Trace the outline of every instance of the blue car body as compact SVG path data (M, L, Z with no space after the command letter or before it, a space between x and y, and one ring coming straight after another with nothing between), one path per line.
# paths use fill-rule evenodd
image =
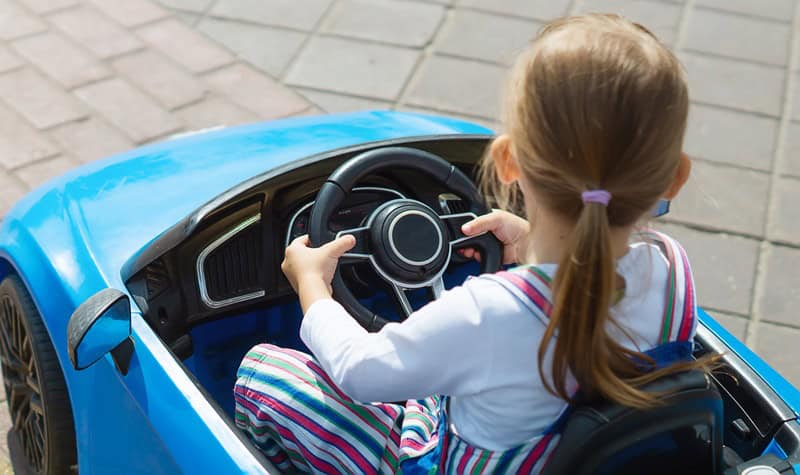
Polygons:
M98 363L80 372L73 369L68 357L66 328L69 317L79 304L107 286L127 292L120 270L157 237L222 193L264 173L276 173L295 161L334 149L406 137L492 133L481 126L458 120L397 112L367 112L360 113L297 118L202 133L139 148L74 170L28 194L5 217L0 228L0 279L11 272L20 275L42 316L59 359L69 391L77 436L78 462L82 474L118 472L175 473L266 473L260 458L246 446L145 321L134 302L132 309L132 337L135 348L129 371L122 376L107 353ZM775 391L796 414L800 414L800 392L704 312L700 323L743 359Z

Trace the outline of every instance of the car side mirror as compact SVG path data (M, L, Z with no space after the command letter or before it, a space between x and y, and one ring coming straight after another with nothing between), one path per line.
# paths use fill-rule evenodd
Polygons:
M98 292L81 304L70 317L67 328L68 352L71 363L76 370L82 370L91 366L110 351L117 367L123 374L127 373L133 350L133 342L131 338L131 308L128 296L117 289L107 288Z

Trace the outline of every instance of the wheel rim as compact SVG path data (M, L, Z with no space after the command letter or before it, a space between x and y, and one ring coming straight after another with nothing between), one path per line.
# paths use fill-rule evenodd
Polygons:
M46 454L45 441L44 412L39 381L39 371L33 354L30 336L24 327L22 311L7 294L0 302L0 361L2 365L5 389L14 431L17 435L28 463L37 473L42 471Z

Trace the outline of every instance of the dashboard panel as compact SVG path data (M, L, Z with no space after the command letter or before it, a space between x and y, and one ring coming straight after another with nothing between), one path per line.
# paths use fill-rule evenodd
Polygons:
M123 278L147 322L178 356L191 354L191 342L185 342L191 327L204 322L293 300L296 296L279 269L285 247L292 238L307 233L308 220L317 190L335 168L359 153L383 146L409 146L439 155L472 177L491 136L433 136L406 139L392 142L366 144L294 162L281 169L269 172L223 194L168 230L128 262L123 269ZM365 178L346 200L329 224L333 231L357 227L379 206L389 200L405 197L418 200L444 214L456 212L458 197L443 195L444 191L429 176L401 168Z

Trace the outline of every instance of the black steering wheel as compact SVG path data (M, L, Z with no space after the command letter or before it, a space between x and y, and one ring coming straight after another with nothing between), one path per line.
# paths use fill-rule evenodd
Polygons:
M501 267L502 245L491 232L467 238L461 231L461 224L490 211L474 184L465 174L443 159L433 154L413 148L389 147L373 150L357 155L337 168L320 188L310 214L309 235L312 246L320 246L342 235L351 234L356 238L356 246L342 257L339 264L361 261L368 261L379 276L389 283L406 317L413 311L405 292L409 289L430 288L436 299L443 290L442 276L456 249L470 247L481 251L481 272L495 272ZM330 219L361 179L380 170L398 168L413 169L427 174L466 203L468 211L452 214L441 215L423 202L411 199L397 199L386 202L374 210L361 227L332 232L329 227ZM332 283L333 295L359 323L369 331L376 331L388 322L362 305L349 289L337 268Z

